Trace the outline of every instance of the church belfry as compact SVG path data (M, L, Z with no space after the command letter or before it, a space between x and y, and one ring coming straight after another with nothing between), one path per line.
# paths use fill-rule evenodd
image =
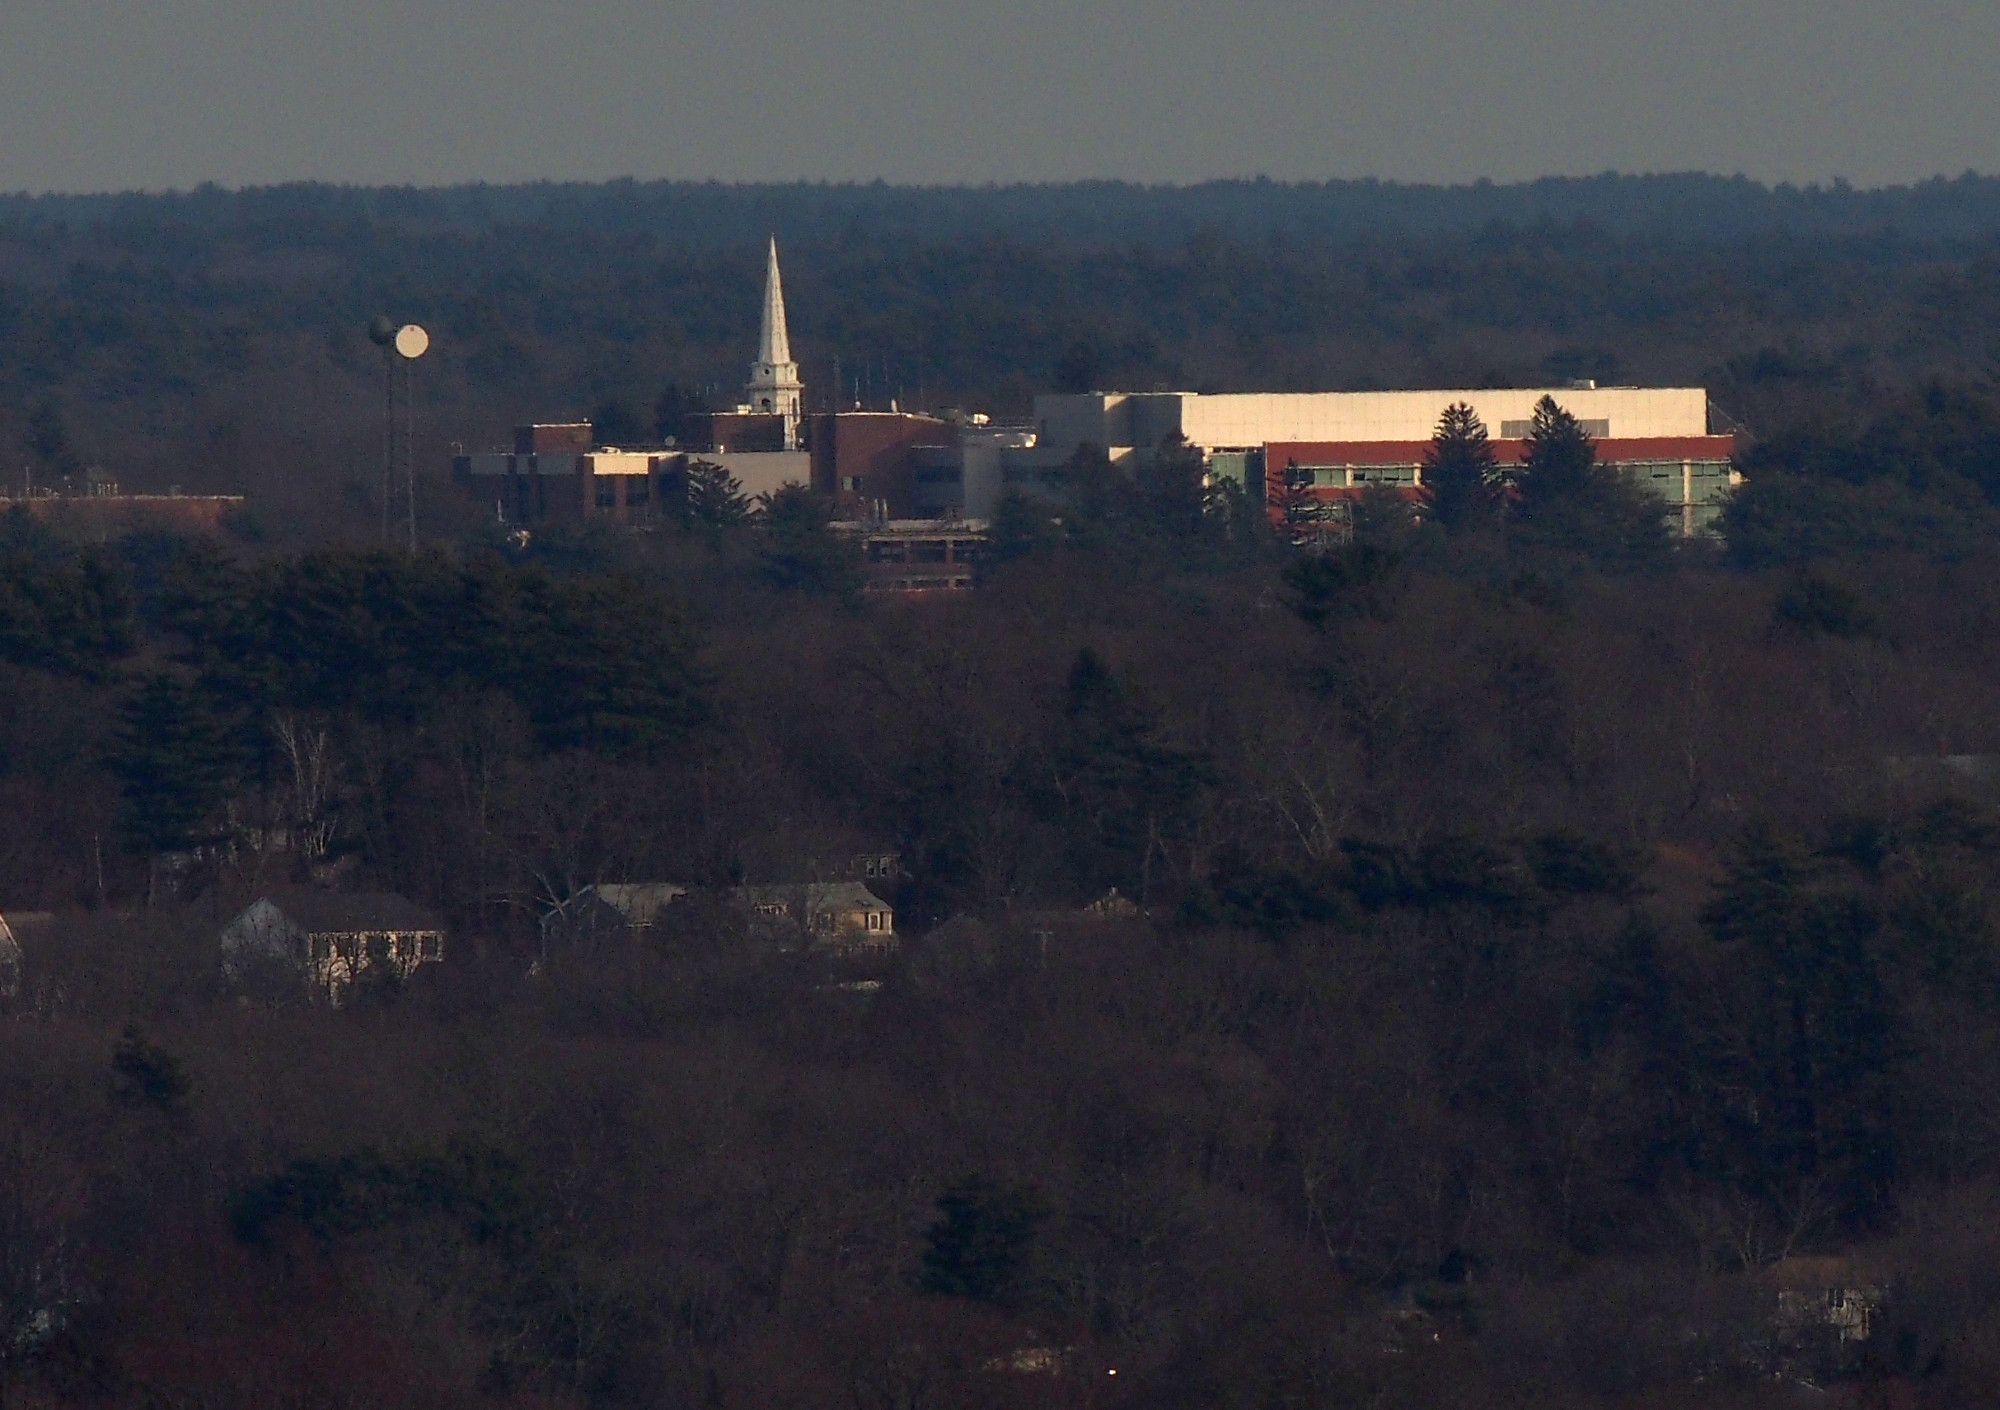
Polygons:
M781 415L783 419L783 445L785 450L797 450L802 411L802 386L797 365L791 357L775 237L769 245L767 278L757 358L746 391L746 401L754 412Z

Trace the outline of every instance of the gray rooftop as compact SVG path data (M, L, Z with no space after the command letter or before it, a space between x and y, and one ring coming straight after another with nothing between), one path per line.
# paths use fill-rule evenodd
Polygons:
M289 921L311 934L337 934L380 931L405 932L428 931L442 933L443 927L435 916L401 895L384 892L335 892L302 888L268 893L266 897Z

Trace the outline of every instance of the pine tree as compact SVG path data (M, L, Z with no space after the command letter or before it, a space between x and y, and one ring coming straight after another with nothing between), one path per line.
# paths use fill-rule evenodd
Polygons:
M1497 510L1502 482L1496 457L1490 445L1487 427L1468 403L1460 402L1447 407L1439 420L1422 467L1424 516L1452 535L1490 524Z
M689 464L685 476L685 497L682 518L687 525L709 528L730 528L743 524L750 516L751 506L738 480L723 466L711 461L696 459Z
M1064 716L1057 729L1052 752L1053 791L1043 800L1069 836L1068 859L1080 892L1092 898L1112 886L1146 903L1159 868L1191 831L1196 803L1211 774L1205 754L1167 740L1155 715L1088 646L1079 652L1068 676Z
M1217 526L1211 515L1206 463L1201 451L1188 443L1184 437L1174 436L1163 440L1147 458L1136 480L1134 502L1141 535L1164 549L1195 552L1207 544Z
M1036 1192L1026 1185L1004 1184L974 1176L952 1185L937 1199L939 1218L928 1231L920 1286L928 1293L986 1302L1002 1302L1017 1294L1031 1260L1036 1231L1049 1212Z
M1587 498L1593 489L1593 473L1597 468L1595 441L1574 415L1557 404L1552 397L1545 396L1535 405L1521 467L1512 476L1517 493L1516 513L1527 521L1551 516Z
M1048 553L1057 540L1058 528L1046 506L1035 502L1018 492L1010 491L1001 498L992 517L988 538L986 561L995 566Z
M1511 477L1515 491L1512 510L1524 543L1541 551L1580 556L1602 567L1631 568L1652 565L1664 560L1669 548L1665 503L1597 461L1595 442L1576 417L1545 395L1535 406L1521 467Z
M1825 854L1814 854L1792 839L1754 832L1701 918L1728 963L1731 1040L1703 1043L1693 1087L1712 1107L1696 1153L1698 1167L1788 1211L1819 1200L1829 1217L1859 1225L1878 1215L1897 1155L1890 1119L1898 1049L1897 1019L1878 960L1881 917L1866 893Z
M832 510L825 499L798 485L787 485L761 499L764 536L759 552L765 576L776 588L857 601L864 579L859 544L828 529Z
M145 676L136 695L126 703L110 763L121 787L120 831L138 852L150 854L188 849L213 841L218 836L220 811L232 788L234 751L224 724L208 702L179 675L159 671Z

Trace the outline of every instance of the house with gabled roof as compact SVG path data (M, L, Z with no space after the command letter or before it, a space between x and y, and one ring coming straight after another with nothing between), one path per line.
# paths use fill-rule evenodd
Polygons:
M310 986L336 1002L353 983L370 973L406 978L423 966L440 962L444 953L445 928L432 914L403 896L386 892L337 892L304 888L271 892L255 901L221 931L224 973L239 981L261 967L275 966L304 978Z
M857 881L751 886L741 888L738 894L749 911L751 933L782 939L788 934L802 934L808 943L846 950L888 950L895 947L894 908Z
M558 942L587 942L614 936L636 936L650 933L672 907L688 898L688 887L673 883L601 883L587 886L544 915L541 924L545 945Z
M891 949L895 946L894 907L858 881L807 882L744 886L714 894L716 904L743 917L746 931L754 938L782 942L793 940L846 951ZM543 917L544 943L588 941L611 934L634 936L649 934L678 905L695 902L688 887L675 883L606 883L587 887Z

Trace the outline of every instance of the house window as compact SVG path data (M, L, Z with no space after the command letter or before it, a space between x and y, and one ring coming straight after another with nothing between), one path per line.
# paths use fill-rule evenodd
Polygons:
M595 503L598 508L615 508L617 504L617 487L615 481L608 479L599 479L596 484Z
M367 955L370 963L380 963L386 961L389 957L391 941L387 935L374 935L367 938Z
M351 962L356 956L356 944L355 937L347 934L336 938L334 942L335 952L339 959Z
M879 914L871 912L867 914L867 929L871 931L878 931L880 928L880 922L881 918Z
M322 936L313 936L308 939L308 953L311 960L316 963L323 963L329 958L329 945L327 939Z
M426 960L435 960L441 957L441 937L434 935L424 935L418 939L418 958Z

